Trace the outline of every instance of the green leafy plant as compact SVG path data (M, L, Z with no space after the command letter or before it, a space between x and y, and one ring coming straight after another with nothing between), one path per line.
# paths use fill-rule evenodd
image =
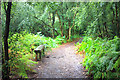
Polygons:
M49 37L46 37L38 35L39 34L35 35L30 33L30 34L26 32L24 32L20 33L13 34L13 36L8 39L9 45L9 55L10 59L9 62L11 74L16 74L23 77L27 78L27 72L26 74L27 69L29 71L33 71L31 67L35 65L36 64L38 63L34 61L35 59L35 55L36 55L34 51L34 49L38 47L40 45L45 45L45 49L48 50L52 48L54 48L58 46L56 41L53 39Z
M109 78L107 79L112 78L120 78L119 75L120 77L120 63L117 62L120 61L120 47L119 49L120 42L120 38L116 37L112 40L105 40L107 39L102 40L101 38L98 38L94 40L93 39L89 37L85 37L82 42L83 43L77 43L76 47L77 46L76 50L77 48L77 53L80 54L84 54L85 56L85 58L83 60L83 66L85 66L85 69L89 71L88 72L90 75L91 73L93 77L96 78ZM83 52L84 51L86 52Z
M55 40L57 43L58 44L67 43L67 39L66 41L65 36L61 37L60 35L56 37Z

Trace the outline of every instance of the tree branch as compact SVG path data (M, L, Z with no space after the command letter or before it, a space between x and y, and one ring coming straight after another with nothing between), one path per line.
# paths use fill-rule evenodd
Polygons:
M74 15L73 20L75 19L76 15L78 12L77 10L76 13ZM75 22L73 21L73 24L71 28L75 25Z
M42 20L39 19L35 16L33 17L43 22L43 24L44 24L49 27L52 28L51 26L46 23ZM53 29L57 34L58 36L58 32L54 29Z

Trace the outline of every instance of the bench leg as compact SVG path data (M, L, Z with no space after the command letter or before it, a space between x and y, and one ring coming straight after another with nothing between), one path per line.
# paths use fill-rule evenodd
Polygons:
M37 58L38 53L36 51L36 53L35 61L39 60Z
M41 54L41 50L39 54L39 59L41 60L42 55Z
M43 54L45 57L45 50L43 48Z

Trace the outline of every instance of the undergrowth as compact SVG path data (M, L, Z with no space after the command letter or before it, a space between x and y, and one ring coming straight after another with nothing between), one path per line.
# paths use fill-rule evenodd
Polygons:
M34 49L38 47L40 45L45 45L45 51L50 50L52 49L50 48L54 48L58 47L58 44L63 44L61 43L65 41L65 39L66 38L62 37L59 36L54 39L50 38L51 37L46 37L40 34L35 34L37 35L29 33L25 32L27 31L22 31L24 32L14 34L10 37L9 38L8 40L9 44L8 42L9 49L8 51L10 59L9 58L10 74L13 75L18 76L26 78L28 77L27 75L27 71L29 71L36 72L32 69L32 65L33 67L36 63L37 65L37 62L35 62L35 55L36 55L34 51Z
M116 78L120 78L120 38L116 37L113 38L115 39L110 40L104 39L104 40L100 38L95 39L95 40L89 37L84 37L84 38L82 42L83 43L77 43L76 47L77 51L76 53L79 54L81 54L85 56L85 58L83 60L83 66L84 66L87 71L88 69L88 74L92 76L94 79L98 78L105 79Z

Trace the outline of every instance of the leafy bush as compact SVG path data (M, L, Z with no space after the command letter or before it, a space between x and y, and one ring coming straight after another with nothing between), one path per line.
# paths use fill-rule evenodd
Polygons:
M82 37L82 33L81 35L77 34L76 34L72 36L71 35L71 39L81 38Z
M8 39L9 45L9 55L10 59L9 62L11 74L16 74L23 77L27 77L26 71L28 70L30 71L34 71L31 68L31 66L35 66L33 65L38 63L34 61L35 57L35 54L34 49L40 45L43 45L41 44L45 45L45 48L48 49L57 47L56 41L53 39L49 37L40 36L37 34L38 35L31 34L24 32L20 33L22 34L18 33L14 34L13 36Z
M50 48L55 48L59 45L57 44L62 44L64 41L64 43L67 42L65 38L66 37L62 37L58 36L54 39L50 38L51 37L46 37L38 33L35 35L36 34L27 33L26 31L22 31L24 32L14 34L11 36L10 36L8 40L9 44L8 47L9 45L9 49L8 51L10 59L9 62L10 69L10 73L13 75L16 75L21 76L27 78L27 71L33 71L32 66L33 66L38 63L34 61L35 59L35 55L36 55L34 51L34 49L38 47L40 45L45 45L45 51L50 50L52 49ZM43 57L43 54L42 55Z
M56 37L55 40L57 44L67 43L67 39L66 41L65 36L61 37L60 35Z
M80 54L84 54L85 56L85 58L83 60L83 66L85 66L85 69L88 70L88 73L93 75L94 78L120 78L120 62L119 64L120 60L120 38L116 37L112 40L104 40L106 39L102 40L101 38L96 38L98 39L94 40L93 39L89 37L85 37L82 42L83 43L77 43L77 53Z

